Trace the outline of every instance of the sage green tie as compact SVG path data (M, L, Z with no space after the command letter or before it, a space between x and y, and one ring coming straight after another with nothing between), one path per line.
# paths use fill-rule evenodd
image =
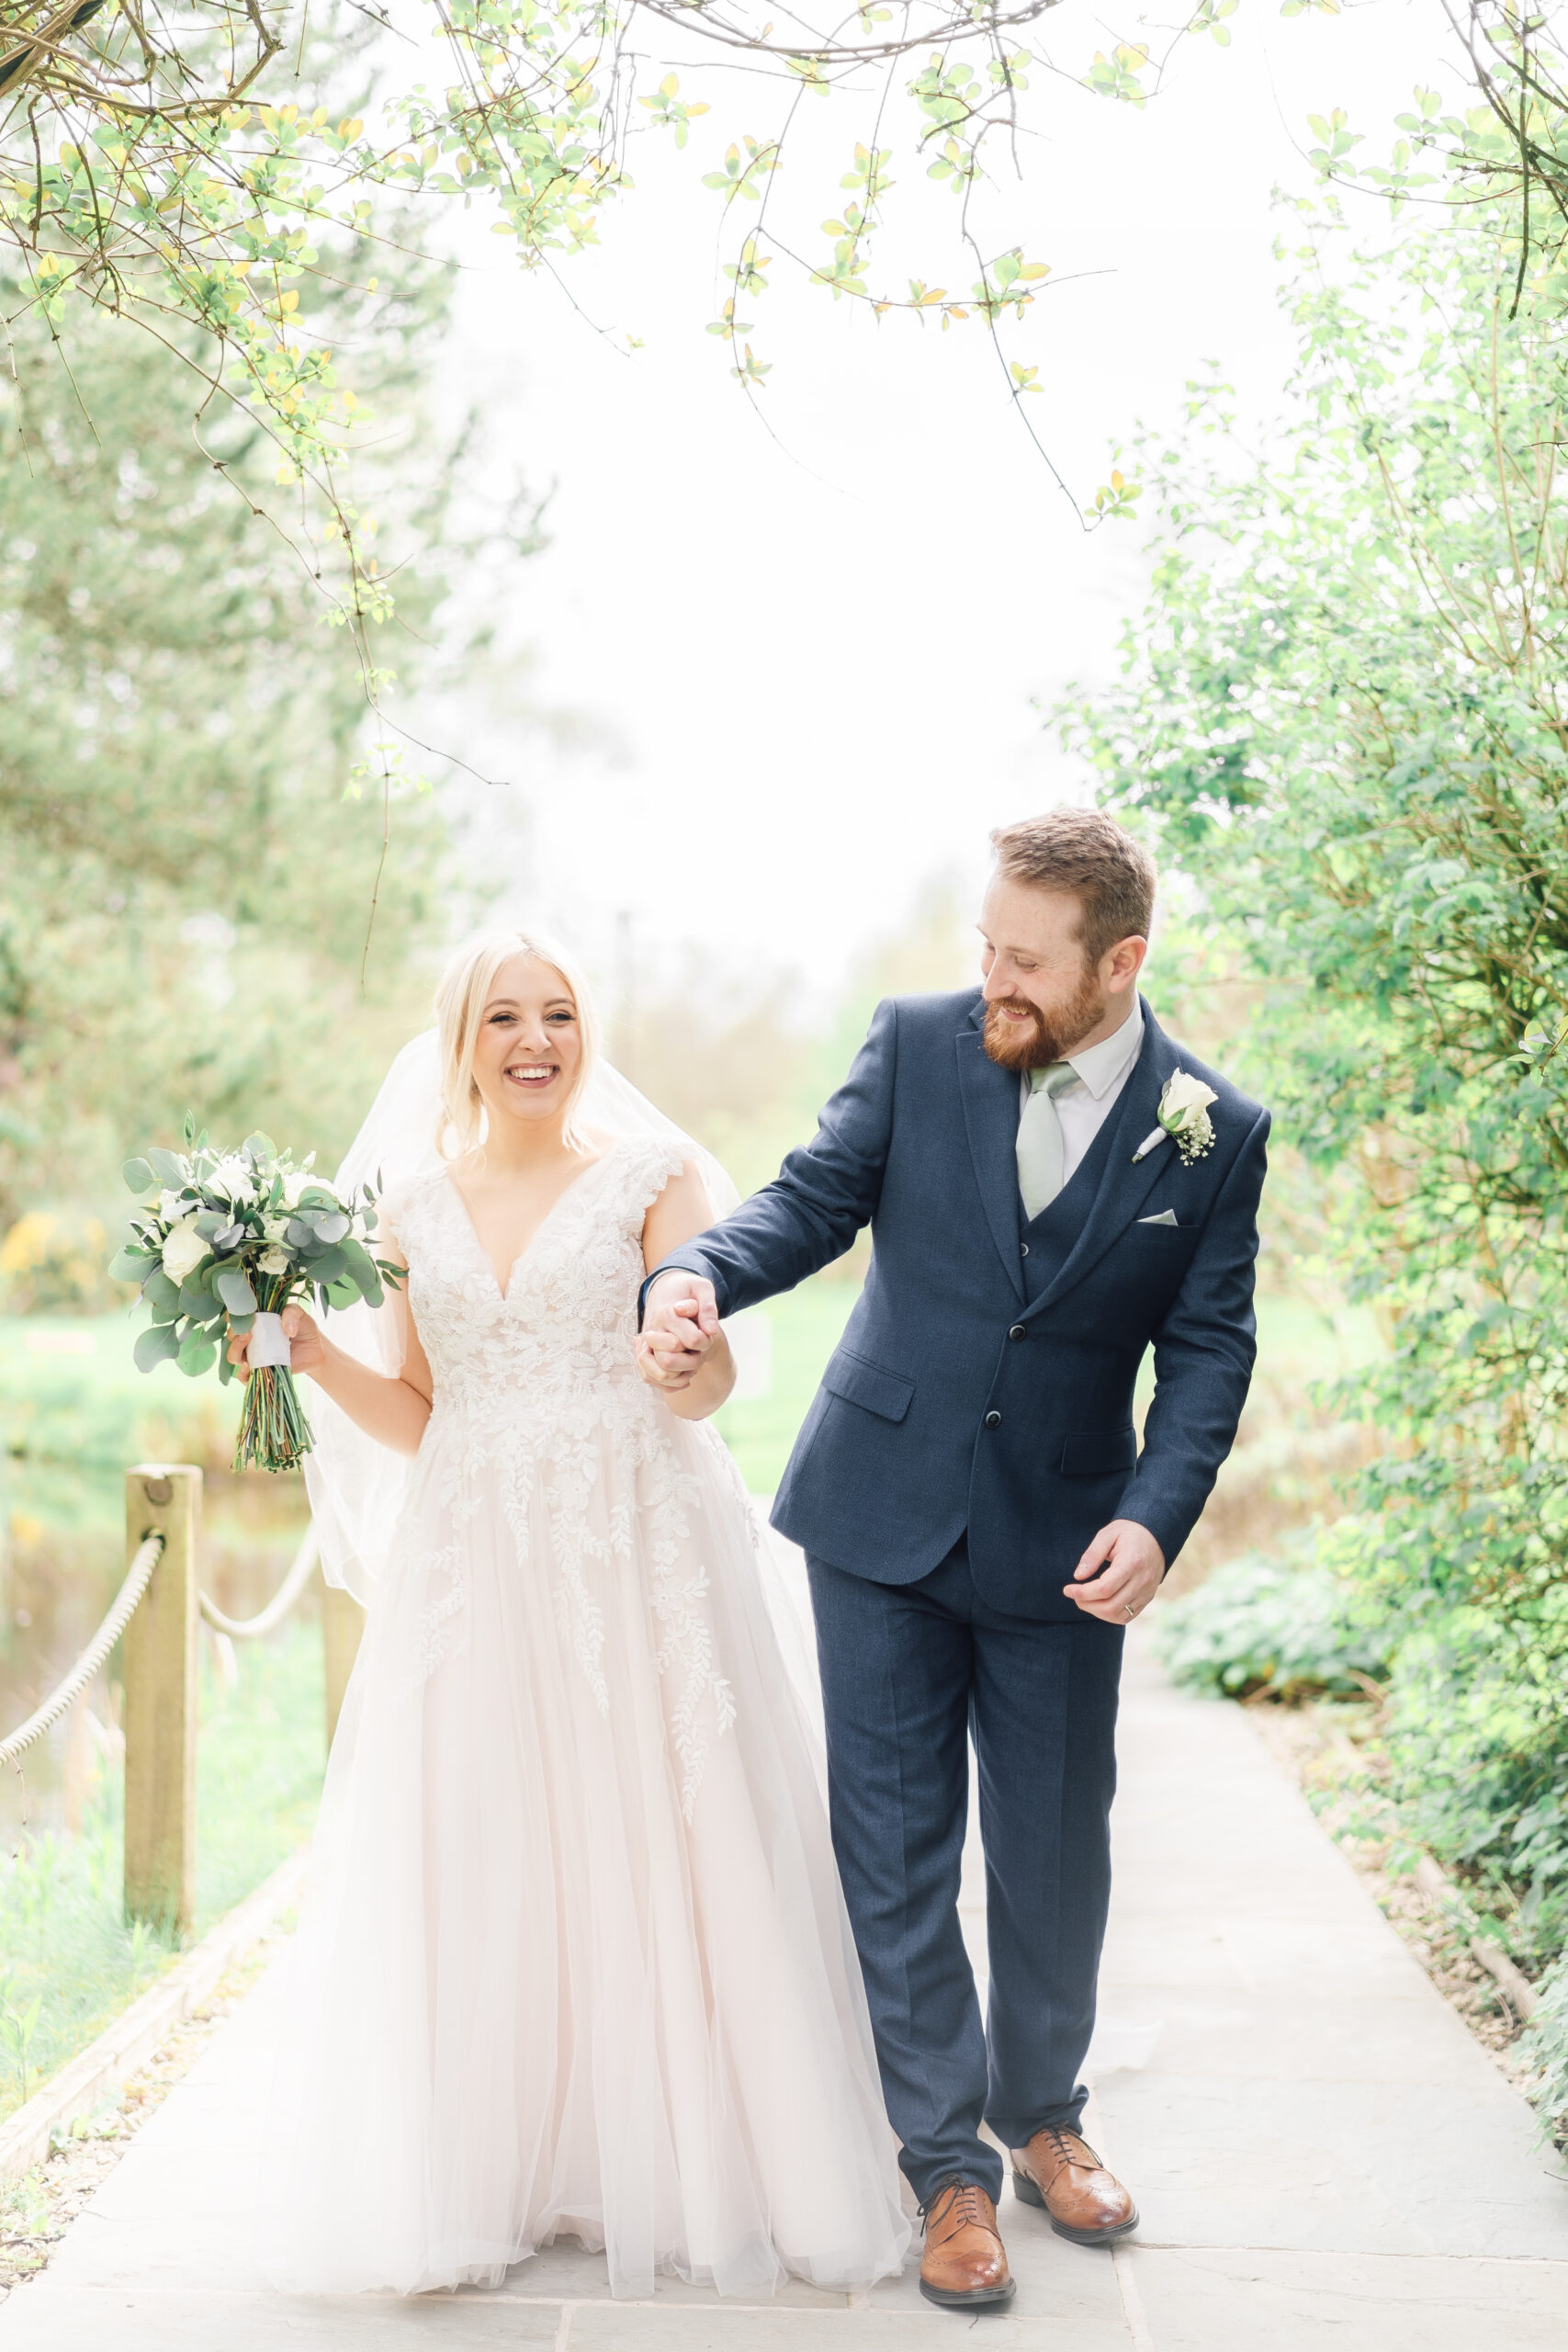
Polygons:
M1064 1141L1055 1098L1076 1081L1077 1074L1069 1062L1056 1062L1029 1072L1031 1092L1021 1115L1016 1144L1019 1187L1030 1222L1039 1216L1063 1189Z

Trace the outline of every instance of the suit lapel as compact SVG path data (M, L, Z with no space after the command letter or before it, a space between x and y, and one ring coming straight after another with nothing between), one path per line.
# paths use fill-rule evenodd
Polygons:
M1020 1251L1020 1216L1016 1154L1020 1101L1018 1076L993 1064L985 1051L976 1013L956 1037L961 1093L969 1146L987 1220L1009 1279L1021 1303L1026 1298Z
M1155 1182L1167 1171L1174 1145L1166 1142L1135 1166L1132 1156L1156 1125L1157 1107L1164 1086L1179 1065L1179 1055L1144 1001L1145 1034L1137 1062L1111 1114L1110 1151L1099 1186L1076 1243L1057 1273L1027 1312L1030 1317L1042 1312L1087 1274L1136 1216Z

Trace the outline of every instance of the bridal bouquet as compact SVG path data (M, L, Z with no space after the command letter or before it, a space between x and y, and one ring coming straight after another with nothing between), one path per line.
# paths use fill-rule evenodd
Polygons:
M289 1346L280 1326L283 1307L312 1299L321 1308L381 1303L385 1285L400 1282L401 1269L371 1254L377 1224L376 1193L368 1184L343 1198L311 1171L313 1153L299 1165L259 1132L233 1150L217 1150L187 1114L183 1154L156 1148L124 1163L123 1178L143 1203L131 1220L131 1238L110 1268L117 1279L138 1282L153 1320L135 1342L135 1363L145 1373L169 1358L193 1378L217 1363L225 1383L235 1375L221 1345L225 1327L250 1335L249 1367L234 1463L276 1470L295 1468L313 1440L289 1367Z

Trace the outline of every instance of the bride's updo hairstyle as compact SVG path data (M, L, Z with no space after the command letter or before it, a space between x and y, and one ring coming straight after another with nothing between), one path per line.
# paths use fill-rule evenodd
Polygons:
M586 1150L591 1142L577 1123L576 1114L600 1053L601 1030L595 1004L581 969L572 956L549 936L515 929L498 929L477 935L456 951L445 971L436 992L443 1119L437 1145L445 1157L457 1157L481 1143L485 1124L484 1103L472 1073L478 1032L498 973L519 954L558 973L574 1002L581 1047L580 1066L567 1101L561 1136L570 1149Z

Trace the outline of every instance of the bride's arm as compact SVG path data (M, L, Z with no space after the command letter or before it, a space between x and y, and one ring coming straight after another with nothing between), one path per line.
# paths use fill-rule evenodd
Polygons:
M291 1306L282 1312L283 1330L291 1342L291 1369L310 1375L366 1434L392 1451L411 1456L417 1453L430 1412L434 1381L405 1295L393 1294L385 1311L397 1315L402 1329L404 1354L400 1371L395 1378L385 1375L338 1348L306 1310ZM248 1334L232 1337L228 1347L229 1359L249 1378ZM381 1250L388 1259L401 1264L400 1255L394 1247Z
M694 1371L692 1353L660 1351L656 1336L640 1335L637 1343L639 1367L645 1379L660 1393L669 1409L682 1419L699 1419L709 1416L728 1398L737 1373L727 1338L719 1328ZM697 1164L688 1161L670 1182L648 1212L643 1229L644 1262L649 1272L674 1250L713 1226L714 1216Z

